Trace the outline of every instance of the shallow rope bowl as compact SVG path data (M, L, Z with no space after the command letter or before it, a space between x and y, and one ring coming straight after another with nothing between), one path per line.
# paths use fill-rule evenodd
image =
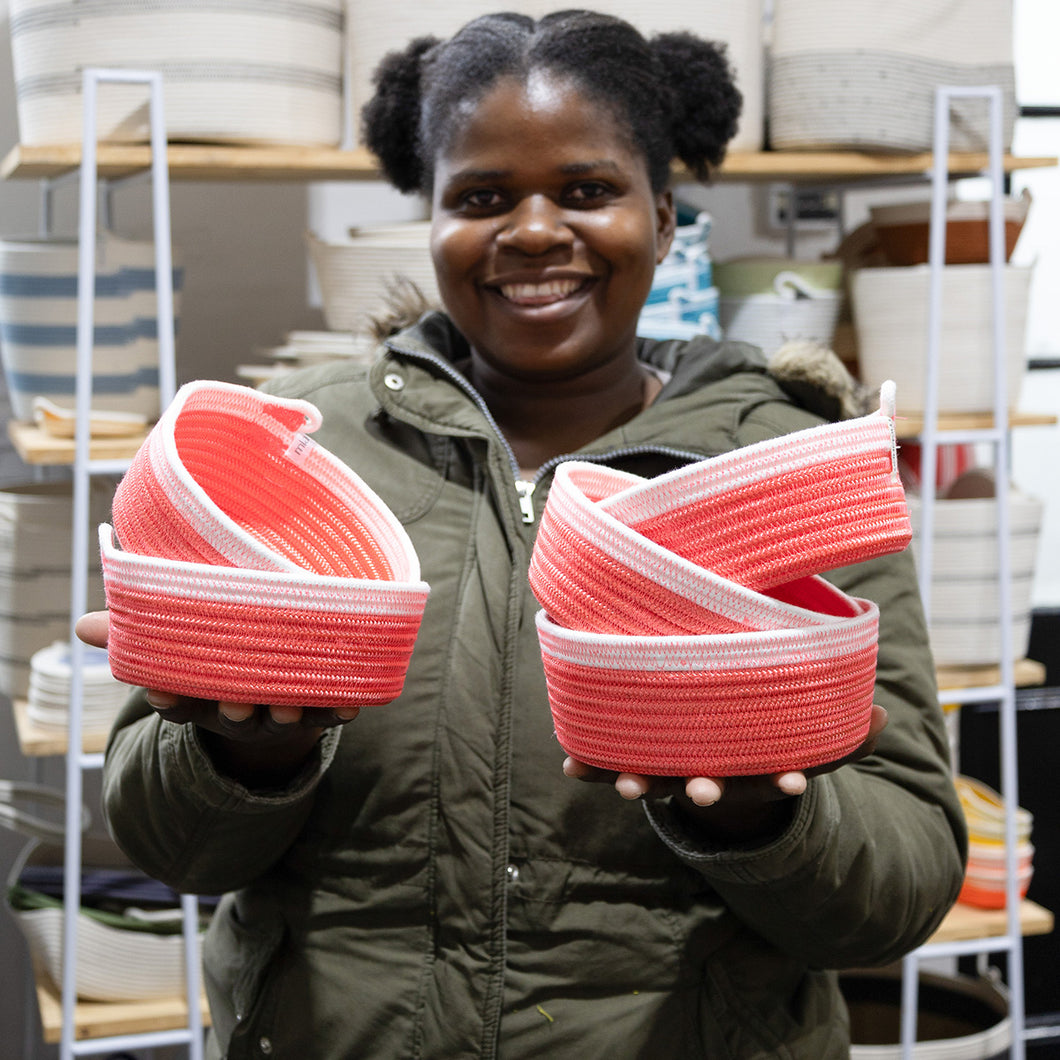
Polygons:
M308 437L322 423L318 409L305 400L275 398L245 386L198 380L182 387L136 454L115 495L112 524L123 549L141 554L266 570L305 570L341 576L406 580L418 580L418 560L402 525L350 467Z
M894 433L895 385L889 381L880 388L880 408L869 415L797 431L713 457L640 482L601 500L600 507L614 518L667 549L747 587L759 590L905 548L913 537L898 467Z
M720 776L762 774L808 768L837 760L856 749L867 736L873 699L879 618L876 604L850 597L850 616L809 629L692 636L621 636L566 629L539 611L537 625L555 731L560 747L579 761L604 769L665 776Z
M389 702L400 693L429 590L420 577L418 557L404 528L384 503L351 469L307 437L320 423L319 411L308 402L274 398L238 385L199 382L183 387L140 449L114 495L112 526L100 526L100 541L110 623L108 650L113 674L122 681L198 698L309 706L365 705Z
M815 575L801 576L758 592L669 550L618 520L599 502L645 479L590 462L567 461L557 467L535 541L529 571L530 587L552 620L566 627L603 633L647 635L716 633L793 628L820 624L825 616L849 614L845 595ZM908 516L895 511L896 531L860 549L863 556L904 540L902 522L908 528ZM817 549L815 566L822 570L838 565L829 561L833 555L849 553L846 541L834 534L832 552ZM788 565L794 575L806 569L806 562L800 556Z

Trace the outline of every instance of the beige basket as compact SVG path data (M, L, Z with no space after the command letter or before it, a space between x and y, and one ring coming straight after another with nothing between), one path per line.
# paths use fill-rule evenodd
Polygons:
M884 5L848 0L775 0L768 79L768 111L771 147L786 149L827 148L926 151L932 148L936 86L1001 86L1003 97L1003 143L1010 147L1016 115L1012 0L892 0ZM956 151L980 151L988 149L988 104L984 98L955 99L951 110L950 149Z
M28 694L32 655L57 640L68 638L70 625L72 493L69 483L10 485L0 490L0 693L21 699ZM89 523L93 528L109 511L113 485L101 478L92 479ZM91 566L88 588L90 609L105 606L98 549L92 540L88 554Z
M602 0L589 6L594 10L626 19L646 34L686 29L711 40L726 42L744 103L737 134L729 146L732 151L754 151L762 148L764 117L764 68L762 0L735 3L730 0L674 0L666 4L646 5L638 0ZM371 77L384 53L403 48L411 38L428 35L446 39L470 19L503 9L538 17L558 8L545 0L519 0L498 6L495 0L464 0L387 3L383 0L349 0L347 11L351 77L350 98L355 136L359 136L359 114L372 93Z
M859 371L863 382L874 389L890 378L897 382L900 415L923 410L925 401L928 329L930 266L854 269L850 274L851 303L858 344ZM992 339L991 267L987 265L951 265L943 268L938 381L939 410L946 413L991 411L994 403L994 359ZM1006 265L1004 272L1005 356L1007 397L1010 408L1016 407L1026 366L1025 338L1032 267Z
M75 975L75 990L79 999L105 1001L144 1001L183 996L185 989L185 943L180 927L180 907L176 906L165 915L166 933L159 932L160 919L152 921L141 915L114 916L105 921L82 908L76 920L78 958ZM51 981L57 991L61 989L63 968L62 955L64 910L61 903L45 905L39 897L19 886L20 877L28 865L56 864L63 852L58 845L32 840L22 849L9 874L7 906L26 940L35 974ZM84 840L84 865L110 868L126 864L111 843L87 835Z
M935 501L929 639L938 666L960 666L998 663L1003 648L1000 627L997 526L997 507L994 498L970 498L966 499L940 499ZM1006 648L1016 660L1026 656L1030 640L1032 595L1044 505L1037 499L1013 490L1010 497L1010 571L1011 639ZM915 534L912 546L915 556L919 557L920 504L918 498L906 497Z
M320 286L326 323L330 330L340 332L364 332L371 316L385 310L387 297L401 277L412 280L428 300L435 303L439 300L437 285L429 248L429 222L408 222L404 224L352 229L348 243L327 242L310 233L307 238L311 258Z
M82 136L81 69L88 67L141 69L162 72L167 133L170 140L337 145L342 131L343 0L304 0L296 5L280 0L258 0L253 5L197 0L157 0L149 5L106 0L11 0L11 42L21 142L27 144L79 142ZM100 140L143 141L149 137L148 87L103 83L99 89L98 126Z

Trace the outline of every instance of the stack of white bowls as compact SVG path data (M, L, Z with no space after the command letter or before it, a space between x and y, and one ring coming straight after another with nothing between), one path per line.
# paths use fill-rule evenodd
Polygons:
M0 241L0 350L13 412L17 420L32 421L34 397L42 396L65 408L74 408L77 376L78 244L74 239L4 239ZM139 414L153 420L159 415L158 320L154 244L105 235L100 238L96 254L95 296L93 304L92 409ZM173 269L174 315L178 312L184 269Z
M69 641L58 641L33 653L27 698L27 716L39 727L66 729L69 723L70 692L73 672L71 647ZM106 650L85 645L82 647L81 672L82 685L81 700L83 731L87 733L107 733L130 688L112 676Z

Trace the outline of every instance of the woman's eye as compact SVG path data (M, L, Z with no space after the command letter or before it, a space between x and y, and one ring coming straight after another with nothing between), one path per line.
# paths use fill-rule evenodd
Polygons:
M464 193L461 197L461 204L467 208L483 210L493 208L501 203L501 195L492 189L475 189Z
M569 198L576 203L584 205L596 203L608 197L612 191L607 184L597 181L585 181L579 183L571 188L568 193Z

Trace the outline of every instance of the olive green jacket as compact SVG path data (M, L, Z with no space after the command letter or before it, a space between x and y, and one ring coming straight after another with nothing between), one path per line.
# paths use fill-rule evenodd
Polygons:
M435 313L394 338L371 368L334 364L287 376L269 389L314 402L324 417L316 439L357 470L401 518L417 548L431 593L403 695L325 736L305 772L283 791L253 793L215 771L192 727L162 723L135 697L118 721L107 751L103 794L108 822L120 845L145 871L183 891L226 895L208 933L204 961L214 1027L210 1056L366 1060L497 1058L823 1060L847 1055L846 1020L833 969L892 961L928 937L954 899L961 880L965 840L911 560L907 553L833 573L843 588L879 602L882 616L877 698L891 716L874 756L811 781L784 833L758 848L713 848L684 833L664 803L625 802L609 787L565 779L548 706L526 570L552 467L541 468L532 498L519 493L514 459L480 400L451 364L467 353L445 317ZM642 344L642 357L670 376L655 404L579 453L645 475L821 422L777 385L756 349L704 340Z

